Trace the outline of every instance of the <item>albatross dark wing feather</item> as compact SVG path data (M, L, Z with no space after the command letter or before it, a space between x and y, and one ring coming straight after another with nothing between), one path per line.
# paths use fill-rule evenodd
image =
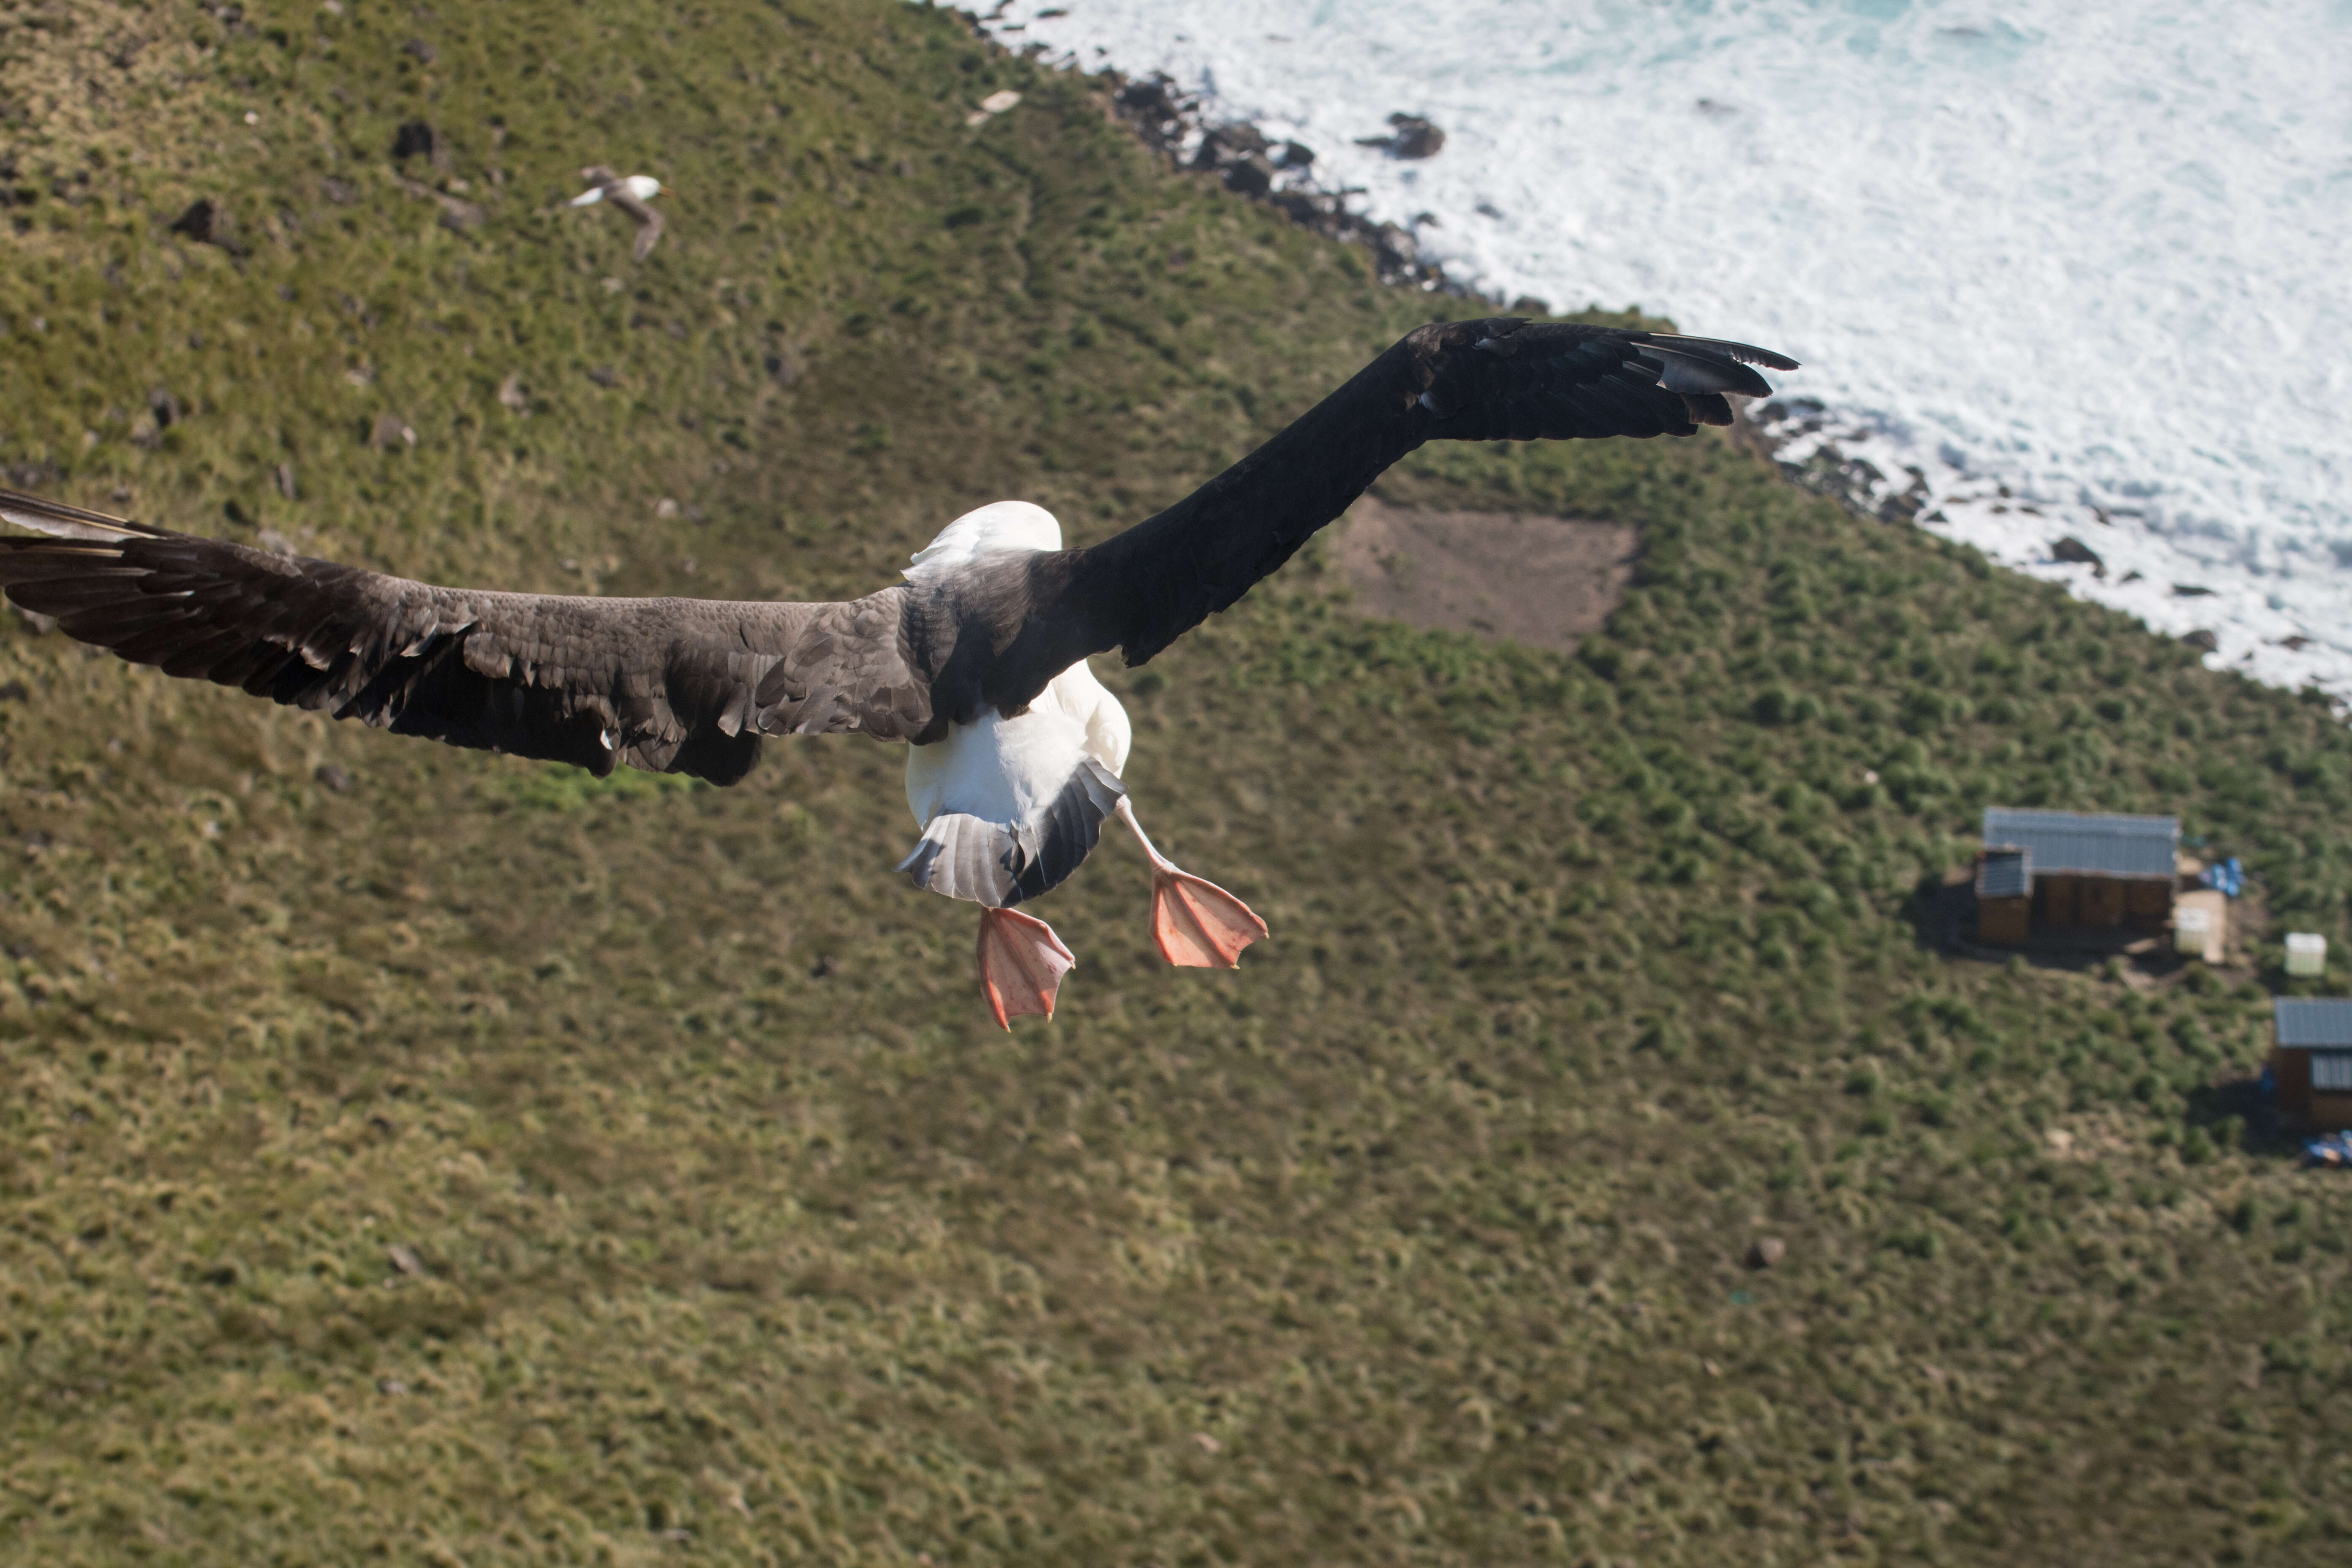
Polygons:
M627 215L638 226L633 250L634 259L644 261L660 237L664 228L664 219L659 212L616 184L605 188L604 201Z
M910 740L931 725L930 675L909 659L904 586L845 603L778 604L535 595L436 587L333 563L274 554L0 490L0 517L43 534L0 538L0 586L24 608L55 616L67 633L176 676L210 679L284 703L465 746L574 763L607 774L617 763L733 784L753 765L761 735L859 731L887 740Z
M1420 327L1291 426L1176 505L1101 544L1037 563L1035 613L992 684L992 695L1012 705L1025 701L1074 659L1118 646L1130 666L1141 663L1280 567L1311 534L1340 515L1384 469L1427 441L1683 436L1733 419L1723 395L1764 395L1771 389L1750 365L1796 369L1793 361L1749 345L1634 331L1499 319Z

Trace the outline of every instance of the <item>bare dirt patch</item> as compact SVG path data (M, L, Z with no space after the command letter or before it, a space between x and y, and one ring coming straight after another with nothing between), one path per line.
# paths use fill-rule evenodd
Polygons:
M1555 516L1430 510L1394 505L1367 495L1355 503L1338 534L1336 554L1341 574L1358 595L1358 606L1368 615L1564 651L1601 626L1630 586L1638 542L1633 526Z

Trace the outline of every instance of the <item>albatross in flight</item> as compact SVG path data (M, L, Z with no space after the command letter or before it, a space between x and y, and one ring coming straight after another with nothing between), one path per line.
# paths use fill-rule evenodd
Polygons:
M1788 358L1741 343L1592 326L1496 319L1419 327L1269 441L1172 507L1097 544L1066 550L1054 517L1028 502L1001 501L959 517L913 559L901 582L846 603L782 603L542 595L433 586L335 563L288 556L0 490L0 517L42 536L0 536L0 584L16 604L127 659L405 734L610 772L619 763L732 784L749 773L764 737L853 731L908 743L907 797L923 834L900 867L919 887L981 904L981 984L996 1020L1051 1011L1072 957L1045 923L1015 909L1071 876L1115 815L1139 838L1154 867L1153 936L1171 964L1230 966L1267 928L1239 899L1178 868L1150 846L1120 781L1131 738L1127 717L1086 661L1113 648L1139 666L1275 571L1392 464L1427 441L1681 436L1733 419L1725 395L1769 393L1754 365L1796 369Z
M649 205L656 195L674 194L654 176L640 174L623 177L607 166L594 165L582 169L582 178L592 183L592 188L565 204L575 208L607 203L628 216L638 226L632 255L635 260L644 261L659 240L665 226L662 215Z

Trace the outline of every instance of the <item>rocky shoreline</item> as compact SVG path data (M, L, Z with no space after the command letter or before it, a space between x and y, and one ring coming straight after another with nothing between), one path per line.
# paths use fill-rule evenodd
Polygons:
M1773 460L1789 481L1808 491L1832 500L1856 516L1889 523L1915 524L1940 520L1940 515L1929 510L1931 493L1924 470L1913 465L1892 476L1866 458L1844 452L1833 437L1813 442L1812 437L1822 435L1831 414L1826 405L1811 398L1772 399L1741 413L1741 433L1748 444Z
M1108 69L1102 73L1113 115L1179 171L1216 176L1229 191L1275 208L1303 228L1368 251L1372 272L1382 282L1485 302L1513 315L1549 316L1549 303L1528 296L1507 301L1447 276L1441 264L1422 255L1412 232L1393 222L1375 222L1346 208L1352 188L1328 188L1315 178L1315 151L1295 141L1277 141L1245 121L1210 121L1197 95L1187 95L1164 73L1132 79ZM1918 524L1928 505L1930 489L1916 468L1891 477L1867 459L1843 453L1833 440L1810 441L1822 431L1829 411L1811 399L1772 400L1741 414L1738 439L1774 462L1790 483L1836 501L1855 515L1890 523ZM1422 116L1391 114L1390 135L1364 140L1402 159L1433 156L1444 144L1444 132Z
M1486 300L1492 297L1447 277L1440 264L1423 258L1411 230L1392 222L1377 223L1348 210L1344 201L1356 190L1325 188L1314 175L1315 151L1294 141L1275 141L1249 121L1209 121L1197 96L1185 94L1163 73L1136 79L1106 70L1112 113L1177 170L1215 175L1230 191L1273 207L1302 227L1367 250L1373 273L1383 284L1412 286L1461 298ZM1444 132L1423 117L1401 113L1390 116L1391 134L1364 140L1402 159L1433 156L1444 144ZM1496 306L1518 314L1549 314L1545 301L1525 299Z

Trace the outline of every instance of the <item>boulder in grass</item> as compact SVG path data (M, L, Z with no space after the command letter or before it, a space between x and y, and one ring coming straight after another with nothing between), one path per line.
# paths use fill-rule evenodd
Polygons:
M182 235L198 243L208 242L212 237L219 210L210 199L199 198L189 205L169 226L169 231Z
M1787 1250L1786 1243L1778 1237L1759 1237L1752 1241L1745 1258L1746 1266L1753 1269L1766 1269L1775 1267L1785 1258Z
M248 250L236 237L226 209L208 198L198 198L167 226L167 232L179 235L195 243L212 245L240 259Z
M1227 188L1247 197L1261 198L1271 193L1274 178L1273 169L1261 156L1252 155L1235 160L1225 167L1223 182Z
M436 154L439 140L429 123L421 120L404 121L397 127L392 149L392 155L395 162L419 156L431 160Z

